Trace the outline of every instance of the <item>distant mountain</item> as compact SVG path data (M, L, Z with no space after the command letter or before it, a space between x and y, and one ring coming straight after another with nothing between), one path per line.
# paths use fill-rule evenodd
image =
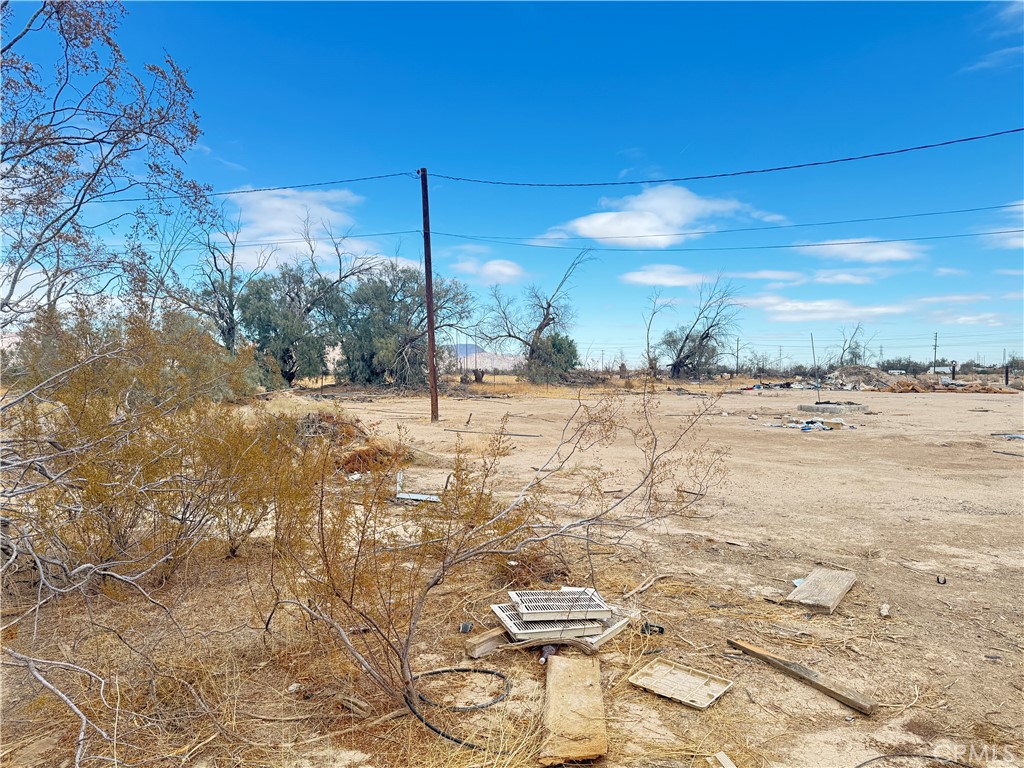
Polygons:
M454 345L448 345L448 349L452 350L455 355L461 359L476 354L488 354L487 350L474 343L462 343Z

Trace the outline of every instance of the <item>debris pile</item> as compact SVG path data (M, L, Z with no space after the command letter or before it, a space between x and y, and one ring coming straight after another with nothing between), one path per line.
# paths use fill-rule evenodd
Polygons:
M631 618L605 602L595 589L564 587L558 590L509 591L510 603L491 605L492 610L510 637L519 642L543 641L556 645L559 640L574 638L585 647L595 650L624 630Z
M849 390L879 390L896 384L898 380L895 376L873 367L860 365L849 365L839 368L826 376L826 380L834 389Z
M961 380L952 380L944 378L937 384L906 380L899 380L879 391L899 394L918 393L951 392L986 394L1019 394L1016 390L980 382L965 382Z

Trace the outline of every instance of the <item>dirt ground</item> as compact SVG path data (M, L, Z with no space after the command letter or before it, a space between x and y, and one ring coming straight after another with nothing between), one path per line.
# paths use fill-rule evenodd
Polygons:
M977 768L1024 765L1024 443L991 434L1024 432L1024 399L1019 395L825 392L823 398L861 402L869 411L842 416L853 428L821 433L779 428L815 398L814 391L770 390L723 394L717 401L677 390L657 394L657 425L667 438L679 433L695 408L711 406L698 440L726 449L724 479L681 518L656 525L621 549L601 549L552 570L551 587L593 583L609 601L638 611L638 622L599 651L610 747L598 768L706 768L706 757L724 750L739 768L853 768L880 755L933 755ZM183 574L159 596L213 639L222 625L226 640L204 652L235 659L240 721L261 712L246 734L296 746L271 759L204 757L200 748L218 735L196 732L196 748L183 753L182 765L296 768L535 766L545 675L533 652L505 650L475 662L466 658L460 624L472 621L474 633L497 624L488 606L505 598L503 573L468 573L435 589L415 652L415 670L480 665L505 673L513 687L501 705L436 721L464 737L503 729L514 747L486 754L461 749L438 738L412 717L360 722L324 692L339 681L370 697L346 666L300 634L267 641L259 612L253 612L271 545L257 540L234 562L219 556ZM569 390L511 391L509 397L470 392L440 400L441 422L430 424L427 398L333 391L274 395L270 410L339 409L385 437L404 439L417 457L404 473L404 491L431 494L443 489L460 439L468 450L481 448L506 416L514 447L503 462L497 491L511 498L552 451L576 402ZM3 766L69 766L70 741L52 736L33 708L37 692L9 677L4 680ZM670 659L733 680L733 687L706 711L693 710L633 686L626 679L654 658ZM812 668L877 700L878 710L867 717L727 645L727 639L744 640ZM832 615L813 615L784 600L797 580L819 564L855 571L857 582ZM640 467L635 450L620 442L576 457L576 469L603 469L610 499ZM480 702L498 693L494 677L435 678L426 691L435 701ZM918 768L940 763L894 757L872 765ZM622 597L654 575L666 576L641 594ZM664 626L664 634L641 634L642 622ZM383 701L373 718L395 706ZM620 391L628 404L637 394Z
M773 427L799 415L798 405L815 402L811 391L749 391L721 396L700 437L728 449L726 478L694 509L695 517L648 532L641 546L601 566L596 579L609 601L653 574L673 574L633 601L647 621L666 627L645 649L735 681L733 689L707 711L689 710L621 682L642 660L627 637L601 652L612 749L605 766L702 765L658 757L682 739L705 753L725 750L740 766L764 764L795 768L852 767L879 754L928 754L978 765L1024 765L1024 716L1021 673L1024 644L1024 457L1024 445L990 433L1020 433L1024 427L1024 405L1020 396L935 394L822 393L866 405L869 411L843 417L856 429L810 433ZM440 423L430 424L426 399L338 398L345 408L386 435L397 436L400 427L410 445L442 458L453 454L458 436L471 443L485 436L445 430L493 431L508 413L508 432L539 437L517 437L503 470L507 491L520 486L552 448L575 402L566 397L442 398ZM725 638L746 639L846 683L881 702L876 714L866 717L759 662L731 653ZM833 615L813 615L779 602L817 563L856 571L857 582ZM683 423L700 398L676 392L659 394L659 425L669 435ZM445 471L413 467L405 473L406 490L431 493L442 487ZM614 447L579 459L628 476L632 458ZM489 623L485 605L467 605L465 617ZM889 760L884 765L921 765L922 761Z

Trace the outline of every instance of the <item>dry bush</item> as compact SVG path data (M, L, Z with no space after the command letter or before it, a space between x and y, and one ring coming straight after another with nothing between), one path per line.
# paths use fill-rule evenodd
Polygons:
M268 629L280 611L301 612L330 628L366 675L396 702L409 705L418 698L414 651L431 590L481 564L499 573L512 562L525 564L528 572L508 575L529 580L538 575L559 542L618 543L638 529L669 517L684 514L718 477L720 454L702 444L689 444L702 415L715 405L705 400L683 430L666 441L658 434L650 387L645 383L645 393L630 405L614 396L589 404L579 401L556 449L509 503L500 500L492 490L510 443L503 427L474 459L460 442L452 473L438 503L422 503L413 508L394 505L392 491L400 457L359 484L337 483L324 471L317 504L304 507L312 513L277 516L278 586L283 596L268 616ZM629 447L643 458L640 470L619 498L609 499L601 489L608 477L602 471L574 472L571 493L549 491L552 478L568 472L583 453L612 445Z

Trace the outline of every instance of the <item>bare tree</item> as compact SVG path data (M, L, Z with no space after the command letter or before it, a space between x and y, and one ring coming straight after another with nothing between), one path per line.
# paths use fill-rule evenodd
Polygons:
M851 330L844 326L840 327L841 343L837 358L839 367L847 364L858 365L868 362L871 356L870 346L875 336L865 339L866 332L862 323L858 322Z
M520 346L529 363L538 360L543 353L542 341L546 333L566 331L576 315L569 296L573 274L588 260L587 251L581 251L570 263L559 282L550 294L542 291L538 285L532 285L527 288L521 306L517 305L515 297L506 295L496 285L492 288L490 305L483 322L484 338L493 343L511 342Z
M247 257L239 250L240 222L236 221L233 226L224 225L216 235L208 231L196 239L204 251L204 256L193 271L191 284L184 285L177 283L169 288L168 293L171 298L212 323L223 346L232 355L236 353L240 339L240 298L250 282L261 275L275 255L276 247L262 245L251 258L251 265L246 265Z
M24 322L39 307L54 306L64 298L98 292L112 278L117 257L104 247L97 233L127 213L107 214L101 203L116 200L138 204L132 217L161 206L167 195L181 199L183 205L200 210L205 206L205 188L186 178L176 163L199 137L198 117L190 106L192 94L182 69L167 55L162 65L147 64L144 77L131 72L113 35L125 9L117 2L59 2L47 0L34 5L6 2L2 4L2 126L0 130L0 199L4 245L0 274L0 330ZM58 52L55 67L30 60L23 50L27 42L48 36ZM40 39L33 50L46 50L47 40Z
M732 285L718 276L714 281L707 281L701 284L693 317L689 322L665 333L659 346L669 358L670 377L676 379L697 372L699 368L710 365L733 330L740 307L736 300L736 291Z

